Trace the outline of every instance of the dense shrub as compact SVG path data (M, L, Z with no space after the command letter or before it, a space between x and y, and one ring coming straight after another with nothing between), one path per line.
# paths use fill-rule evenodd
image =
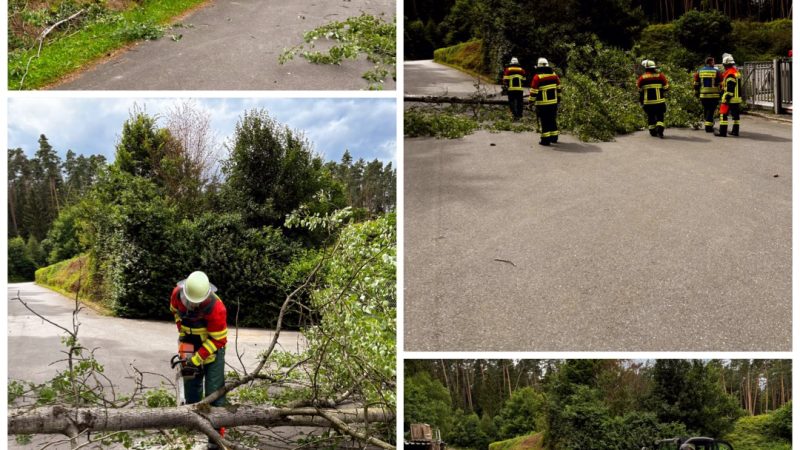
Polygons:
M36 265L31 259L27 251L25 240L21 237L17 236L8 240L8 277L10 282L29 281L34 279L34 273L36 269Z
M544 415L545 411L545 398L542 393L538 393L529 387L516 390L504 405L495 421L498 428L498 437L505 439L517 436L528 434L535 431L542 431L545 425Z
M706 11L690 10L674 22L677 41L685 48L699 56L698 60L702 60L704 55L719 55L728 50L724 47L730 42L732 27L730 17L717 10Z
M788 450L792 449L791 434L791 402L773 413L742 417L736 422L732 431L724 437L733 445L736 450Z
M757 22L737 21L733 22L732 42L734 47L732 51L736 61L742 63L748 61L766 61L778 57L787 57L789 52L792 48L792 21L788 18L765 23Z
M71 258L87 250L81 242L79 236L79 224L80 205L74 205L61 210L58 216L53 222L50 229L48 230L47 237L43 243L47 248L47 264L53 264Z
M452 425L451 410L451 398L449 392L442 383L434 379L427 372L421 372L405 378L404 391L404 417L406 429L410 428L411 423L428 423L434 428L440 430L445 437L450 431Z

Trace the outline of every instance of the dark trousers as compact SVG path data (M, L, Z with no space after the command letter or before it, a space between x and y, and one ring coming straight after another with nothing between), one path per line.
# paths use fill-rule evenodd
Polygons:
M541 129L541 142L557 142L559 133L557 122L557 118L558 104L553 104L551 105L540 105L536 106L536 112L540 121Z
M194 378L189 380L184 380L185 395L187 404L197 403L207 396L220 388L224 385L225 353L224 347L217 350L215 361L203 365L200 374ZM224 395L210 404L213 406L224 406L227 404L226 397ZM217 449L220 448L209 439L208 449Z
M713 128L715 120L716 111L718 106L719 100L718 98L701 98L701 102L703 107L704 113L704 124L706 132L713 132Z
M644 110L648 118L648 128L652 136L662 135L665 127L664 122L664 117L666 110L666 103L658 103L660 104L643 105Z
M740 117L740 103L733 103L729 105L729 114L721 114L720 119L720 135L726 137L729 123L728 116L732 116L732 124L731 135L739 135Z
M523 94L524 94L522 90L509 90L508 93L508 100L510 109L514 118L517 119L521 118L523 114Z

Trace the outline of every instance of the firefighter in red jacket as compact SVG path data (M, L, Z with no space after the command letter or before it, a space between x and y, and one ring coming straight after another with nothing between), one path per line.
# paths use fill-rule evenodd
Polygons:
M536 106L536 112L540 122L541 128L541 135L539 144L547 146L558 141L559 132L557 124L557 118L558 104L560 103L562 86L558 76L549 65L549 62L544 58L539 58L537 62L537 68L531 84L529 104Z
M195 403L224 386L225 348L227 341L227 315L225 305L216 293L217 288L210 283L206 274L197 270L184 280L180 281L171 293L170 310L174 315L179 335L179 344L190 344L194 352L182 362L189 373L195 373L193 378L184 378L185 395L187 404ZM214 406L224 406L227 400L223 396L210 404ZM209 440L208 449L218 449L218 446ZM224 428L219 432L224 435Z
M734 136L739 136L740 118L740 107L742 100L740 95L741 81L741 75L735 66L735 61L731 55L727 54L723 56L723 65L725 69L722 75L722 89L720 111L720 124L719 137L726 137L728 133L728 115L732 116L733 122L730 134Z
M639 90L639 101L648 117L648 126L651 136L664 137L664 118L666 110L666 94L669 89L669 83L666 77L661 73L657 71L655 62L651 60L644 60L642 63L646 71L637 79L637 86Z
M517 57L512 57L509 65L504 69L503 78L503 84L504 88L507 92L510 109L515 121L518 121L523 116L523 99L524 93L523 84L526 76L526 72L519 64Z
M716 111L720 98L720 89L722 82L722 73L715 67L715 59L712 57L708 57L705 62L705 66L701 67L694 75L694 86L695 96L700 99L702 105L704 110L704 123L706 132L713 133L713 129Z

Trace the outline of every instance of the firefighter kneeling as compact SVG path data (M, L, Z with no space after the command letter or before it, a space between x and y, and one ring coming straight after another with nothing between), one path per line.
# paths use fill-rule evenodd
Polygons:
M547 146L558 141L559 132L557 124L557 118L558 106L561 96L561 84L558 76L549 65L547 59L543 58L538 58L536 73L531 84L529 104L535 105L537 115L539 119L541 127L541 136L539 144Z

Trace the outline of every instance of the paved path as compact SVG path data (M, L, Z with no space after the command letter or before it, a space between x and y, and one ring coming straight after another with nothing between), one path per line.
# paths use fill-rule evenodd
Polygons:
M383 14L387 21L395 15L395 2L390 0L299 0L290 2L257 0L214 0L209 5L183 19L181 23L191 27L175 28L158 41L144 42L54 88L56 89L95 90L355 90L367 88L368 83L360 76L373 65L366 60L346 61L340 66L313 65L300 58L280 66L277 58L285 49L301 43L304 33L331 21L341 21L364 12L375 15ZM395 89L394 82L389 79L383 89ZM169 34L183 34L182 38L175 43Z
M177 332L174 323L125 319L102 316L86 308L80 314L79 340L86 348L96 348L95 357L105 368L105 372L123 393L133 389L131 364L140 370L164 375L171 380L174 373L169 366L169 360L177 351ZM33 283L13 283L8 286L8 313L9 379L22 379L41 383L52 378L58 370L63 370L64 366L50 363L63 358L64 347L60 341L64 332L38 318L24 307L19 301L13 300L18 294L34 311L71 330L74 301ZM273 335L273 331L253 329L239 329L239 349L244 352L244 360L249 370L256 366L258 353L266 349ZM282 332L279 341L284 351L298 351L302 337L296 332ZM235 366L239 365L234 349L235 331L232 327L229 331L229 345L226 355L226 363ZM151 385L158 386L158 378L150 378Z
M482 132L458 140L405 139L405 350L496 351L791 351L791 125L745 116L740 138L718 139L702 131L668 129L666 140L653 139L645 131L623 137L612 143L585 144L566 134L558 145L548 148L535 145L538 135Z
M404 94L411 95L421 95L467 97L479 92L490 96L499 96L501 92L501 86L493 84L489 85L482 82L477 86L475 85L480 82L477 78L444 65L428 60L420 60L416 61L405 61L404 66Z

